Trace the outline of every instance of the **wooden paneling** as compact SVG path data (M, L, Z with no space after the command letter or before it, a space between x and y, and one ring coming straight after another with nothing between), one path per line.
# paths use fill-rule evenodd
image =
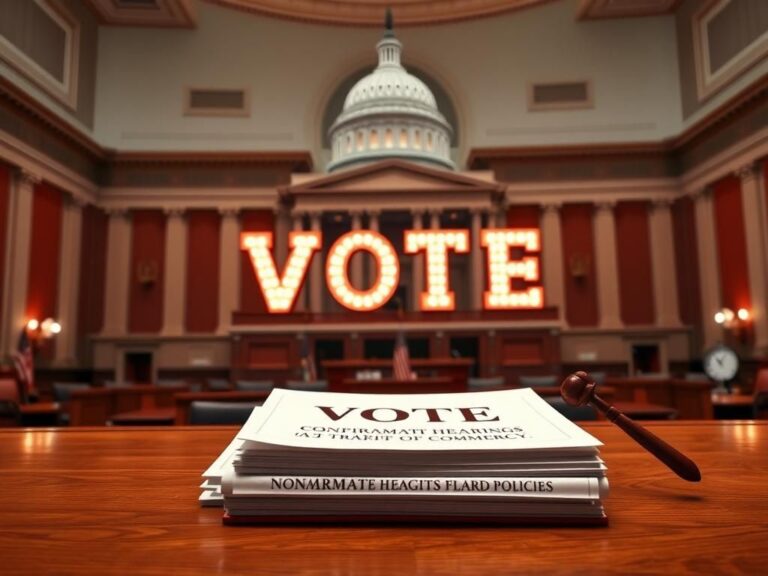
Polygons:
M108 217L106 213L91 205L83 207L82 218L80 255L80 271L78 301L78 321L77 326L79 345L78 356L85 358L85 347L87 336L99 332L103 326L104 312L107 253L107 239Z
M655 322L654 295L649 226L649 204L645 202L619 202L615 209L617 268L619 283L621 319L627 325L649 325Z
M163 320L163 290L164 278L166 217L161 210L136 210L132 215L131 250L129 285L129 308L128 331L135 333L155 333L161 331ZM154 270L155 280L150 283L139 282L139 268Z
M268 311L260 288L257 283L249 255L244 251L240 251L241 267L240 311L262 313ZM243 232L265 231L274 232L274 217L271 210L245 210L241 216L241 224Z
M188 213L188 239L186 277L186 331L191 332L214 332L218 325L220 238L220 215L214 210L195 210Z
M565 204L561 210L563 270L567 322L572 326L596 326L598 322L597 291L596 285L593 218L594 207L590 204ZM574 273L580 268L585 272L582 276Z
M58 289L60 268L60 244L61 240L63 199L62 192L45 182L35 185L32 209L31 238L27 292L26 317L41 320L51 317L57 318ZM38 357L47 360L53 358L55 339L51 339L39 350Z
M697 243L697 233L693 200L686 196L677 200L672 207L673 227L675 247L675 262L677 278L677 294L681 323L689 325L701 325L701 300L699 266Z
M741 308L751 309L751 301L744 221L740 180L735 175L719 181L714 188L713 205L720 277L721 295L722 305L735 311Z

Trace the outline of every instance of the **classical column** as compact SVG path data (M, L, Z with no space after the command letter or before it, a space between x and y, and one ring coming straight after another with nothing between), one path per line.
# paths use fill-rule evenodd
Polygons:
M367 210L368 218L368 229L378 233L380 230L379 220L380 212L379 210ZM369 287L372 286L376 279L374 276L377 273L372 265L372 261L369 259L366 261L367 265L364 271L364 277L366 278L365 285Z
M309 292L309 286L311 283L311 277L307 277L301 289L296 298L294 309L295 311L300 312L306 311L307 307L307 295ZM291 214L291 227L292 231L303 231L304 227L303 218L304 220L303 213L293 211ZM317 253L310 264L309 276L311 276L313 263L317 258Z
M83 204L79 199L66 195L64 199L62 218L62 229L60 249L60 270L59 275L57 319L62 327L61 333L56 337L55 354L55 362L59 365L72 365L76 362L78 292L80 276L81 235L82 227L82 212Z
M470 210L471 218L471 252L470 256L471 260L471 308L474 310L483 310L483 294L485 287L484 258L481 246L481 233L484 210L479 208L474 208Z
M323 312L323 275L322 260L316 252L311 262L310 303L309 307L310 311L317 314ZM322 212L312 212L310 216L311 231L322 232Z
M369 223L368 227L370 231L379 232L380 228L379 225L379 221L380 211L376 210L368 210L368 217Z
M493 224L489 223L490 227L503 228L507 228L507 220L508 204L505 198L498 206L493 219L494 220Z
M677 285L677 275L674 256L674 237L672 216L671 211L672 199L661 199L653 201L650 205L650 237L656 325L664 327L680 326Z
M9 354L16 350L18 339L26 321L26 308L32 221L32 209L34 188L41 178L26 171L20 170L14 174L12 192L9 199L8 214L8 222L4 224L6 236L6 276L4 283L2 314L3 325L1 332L3 340L0 352Z
M232 312L239 309L241 254L239 238L241 226L239 216L239 210L235 208L219 209L221 215L220 238L219 297L219 333L228 333L231 327Z
M719 278L719 257L717 248L711 189L706 188L695 196L695 209L698 255L700 279L702 313L703 347L707 348L722 340L722 327L714 322L714 314L721 308L721 292Z
M541 219L542 249L542 262L543 284L545 292L545 301L547 306L556 306L558 310L558 315L561 321L565 321L566 316L565 309L563 263L560 210L560 203L549 203L542 206Z
M358 253L358 254L353 255L350 261L350 280L353 286L359 290L364 288L363 267L364 258L362 254ZM357 231L362 229L362 213L359 211L351 211L351 231Z
M430 229L435 230L440 229L440 216L442 211L438 209L429 209L430 221Z
M420 295L424 288L424 257L422 253L411 255L412 261L412 275L411 294L412 310L421 310L420 301ZM412 210L412 230L419 230L423 229L423 220L424 210Z
M753 165L749 165L738 171L741 183L742 200L744 219L750 288L752 307L751 313L755 338L754 345L756 353L763 354L768 352L768 312L766 308L766 301L768 294L766 278L767 271L764 238L766 231L766 223L762 216L765 197L762 190L760 174Z
M273 210L274 215L275 229L273 241L275 262L278 270L282 270L286 262L288 247L288 234L289 224L285 212L281 206L279 206Z
M106 209L109 216L107 246L107 261L103 333L109 335L123 335L127 329L128 300L130 285L132 278L130 267L131 235L131 223L127 209Z
M166 231L164 291L164 311L163 334L178 335L184 333L185 329L184 322L186 295L187 233L187 222L183 208L172 208L164 210L167 216Z
M622 325L620 313L620 308L616 243L614 208L615 202L602 202L595 205L595 236L597 268L597 278L598 298L600 314L600 328L616 328Z

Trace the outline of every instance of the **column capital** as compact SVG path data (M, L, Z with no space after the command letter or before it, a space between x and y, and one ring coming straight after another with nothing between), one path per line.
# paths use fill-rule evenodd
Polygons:
M236 207L219 207L218 211L221 216L227 218L235 218L239 215L240 209Z
M410 211L411 215L415 217L419 217L423 216L426 212L427 211L423 208L412 208Z
M16 172L18 178L20 182L24 184L33 186L42 182L42 177L38 174L31 171L25 168L18 168Z
M186 207L172 206L174 207L167 207L163 209L164 213L167 217L172 218L184 217L186 212Z
M650 201L649 206L649 211L663 210L667 210L671 208L675 201L675 198L655 198Z
M616 206L616 200L601 200L594 203L594 208L595 212L612 212Z
M86 198L73 194L64 194L64 201L69 205L81 209L85 207L90 204L90 201Z
M736 175L742 182L756 178L757 174L757 168L754 162L750 162L734 171L734 175Z
M702 201L711 198L713 191L713 184L708 184L696 192L692 194L694 201Z
M370 217L379 217L381 214L382 210L380 209L369 209L364 212Z
M541 211L546 214L559 213L562 207L562 202L548 202L541 204Z
M323 211L319 210L312 210L305 213L309 216L309 218L313 220L318 219L322 217Z
M488 213L490 210L490 208L484 207L470 207L469 209L469 213L473 216L477 215L481 216Z
M113 217L118 218L124 218L128 217L130 212L128 208L124 207L107 207L103 209L107 215L111 218Z
M426 211L428 212L430 216L441 215L443 211L443 209L439 208L430 208Z

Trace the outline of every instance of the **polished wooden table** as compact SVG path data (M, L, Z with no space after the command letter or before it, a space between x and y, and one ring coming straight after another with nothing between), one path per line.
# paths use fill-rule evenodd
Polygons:
M199 475L235 433L235 428L13 429L0 429L0 468L4 482L0 498L0 554L2 574L133 574L137 575L232 574L382 575L427 574L451 576L467 574L559 573L676 574L763 574L768 558L768 501L764 489L768 465L768 422L653 422L649 428L696 460L704 476L700 484L682 482L607 422L584 426L607 444L602 452L609 467L611 493L606 502L611 525L604 528L574 528L362 526L223 527L218 509L200 509L197 503Z

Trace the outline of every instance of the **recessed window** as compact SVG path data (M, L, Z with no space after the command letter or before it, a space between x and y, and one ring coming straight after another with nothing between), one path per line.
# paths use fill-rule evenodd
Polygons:
M371 130L369 137L369 148L374 150L379 148L379 141L378 134L377 130L373 129L375 130Z
M393 133L391 129L386 129L384 137L384 144L385 148L389 149L393 148L394 144L394 142Z
M421 133L418 129L414 131L413 143L413 147L417 149L421 149L422 148L421 137Z
M406 148L408 145L408 135L406 130L402 129L400 132L399 143L399 147L402 148Z
M357 150L360 151L364 149L365 142L364 133L363 131L358 131L356 135L357 140L356 145Z
M426 148L429 152L433 150L433 135L431 131L427 133Z

